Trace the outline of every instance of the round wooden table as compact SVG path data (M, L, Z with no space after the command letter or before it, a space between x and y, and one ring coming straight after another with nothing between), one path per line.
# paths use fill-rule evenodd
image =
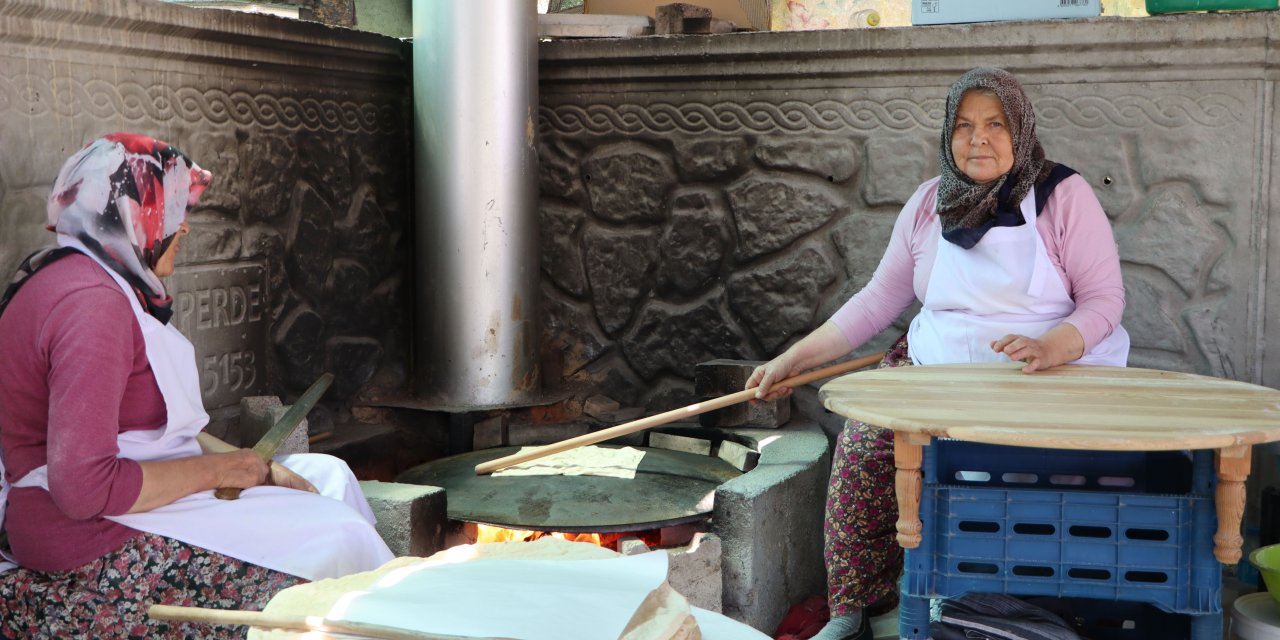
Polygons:
M1252 445L1280 440L1280 391L1257 385L1191 374L1133 368L1070 365L1030 374L1020 373L1021 363L909 366L856 372L831 381L820 389L824 404L831 411L895 433L896 493L900 512L897 527L899 544L908 549L920 545L922 526L919 516L922 450L934 436L991 444L1083 450L1159 450L1216 449L1218 531L1214 537L1216 558L1228 565L1239 561L1243 540L1240 531Z

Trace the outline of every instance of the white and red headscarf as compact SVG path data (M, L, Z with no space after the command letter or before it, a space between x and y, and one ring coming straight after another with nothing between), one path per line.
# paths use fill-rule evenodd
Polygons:
M153 270L212 177L171 144L133 133L113 133L91 142L65 162L56 179L47 206L47 228L77 240L136 289L149 313L165 323L171 315L171 299ZM46 248L25 259L0 301L0 313L23 282L43 266L66 254L54 248Z

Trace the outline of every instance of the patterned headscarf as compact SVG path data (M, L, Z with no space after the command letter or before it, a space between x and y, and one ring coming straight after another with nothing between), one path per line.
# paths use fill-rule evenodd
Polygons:
M969 71L953 84L948 95L939 155L941 179L937 199L937 208L944 238L966 249L973 247L986 231L997 225L996 218L1002 211L1017 214L1016 221L1021 224L1020 204L1035 184L1043 182L1057 165L1047 160L1036 133L1034 110L1020 83L1009 73L1001 69L981 67ZM955 163L951 143L959 104L964 95L971 90L984 90L994 95L1001 102L1008 124L1013 146L1013 165L1008 173L987 184L974 183Z
M211 179L211 174L194 164L185 154L165 142L132 133L113 133L91 142L66 161L57 177L47 205L47 229L80 241L89 251L133 286L150 314L167 324L173 303L153 269ZM23 282L42 267L67 253L49 246L26 258L0 301L0 314Z

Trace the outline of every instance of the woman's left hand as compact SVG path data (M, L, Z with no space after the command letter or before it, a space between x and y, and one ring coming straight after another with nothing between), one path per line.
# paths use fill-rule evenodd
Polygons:
M270 471L268 479L268 483L272 485L314 493L319 493L315 486L307 480L281 464L273 461L270 466Z
M1062 365L1082 357L1084 349L1084 341L1078 330L1070 323L1061 323L1051 329L1039 338L1010 334L992 342L991 347L995 352L1004 354L1012 360L1026 363L1021 372L1030 373Z

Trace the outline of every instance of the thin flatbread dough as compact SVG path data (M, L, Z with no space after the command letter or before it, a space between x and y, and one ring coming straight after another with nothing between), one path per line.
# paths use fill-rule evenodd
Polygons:
M347 594L367 590L386 575L402 568L423 564L449 564L461 562L519 560L597 560L619 557L619 553L588 543L571 542L548 537L530 542L520 542L461 545L439 552L426 559L409 557L395 559L377 570L355 574L343 578L318 581L285 589L273 598L264 611L269 614L292 616L323 616ZM702 636L687 600L664 581L643 600L618 640L701 640ZM304 636L299 633L251 628L248 637L252 640L301 640ZM318 632L311 632L305 635L306 640L319 640L341 637Z
M631 447L611 448L592 446L584 446L515 465L495 472L491 475L498 476L558 475L568 476L583 475L633 479L645 452ZM522 447L517 455L540 447Z

